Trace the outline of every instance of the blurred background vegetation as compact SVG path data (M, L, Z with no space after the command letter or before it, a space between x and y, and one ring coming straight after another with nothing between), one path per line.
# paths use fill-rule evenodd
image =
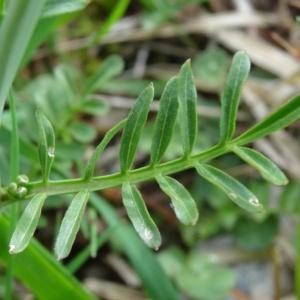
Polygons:
M17 94L17 109L21 139L21 170L33 180L40 177L37 153L37 132L34 114L37 107L42 109L54 126L57 138L57 152L51 179L73 178L82 175L86 161L107 130L124 117L143 88L153 81L155 88L155 99L159 98L166 80L179 71L181 65L187 58L191 58L198 94L199 135L196 146L200 151L218 142L219 98L233 52L242 49L246 50L253 63L251 74L244 89L238 117L238 131L242 131L274 109L300 90L300 27L295 20L300 13L300 1L288 0L230 0L121 0L117 1L99 0L79 1L48 1L46 16L40 22L23 63L23 68L15 83ZM300 210L300 165L299 122L291 127L252 144L280 166L291 180L287 187L275 187L267 183L235 156L227 155L216 161L216 165L240 180L253 191L267 208L263 215L249 215L229 201L225 195L189 170L176 175L197 200L200 216L198 223L194 227L179 225L166 199L153 182L142 184L142 193L163 235L163 245L159 251L153 252L145 247L126 220L119 189L110 189L93 196L71 254L63 264L66 272L70 273L100 299L117 300L159 299L172 300L175 293L179 299L232 299L237 300L256 299L296 299L296 290L300 294L300 259L296 248L300 246L299 214ZM70 198L66 195L47 199L36 237L50 252L60 222ZM9 184L9 148L11 124L9 112L6 108L0 135L0 167L3 184ZM119 135L106 151L98 165L97 174L108 174L118 170ZM153 127L151 121L144 130L136 166L141 166L147 163ZM14 283L14 299L33 299L31 290L26 288L20 275ZM181 154L180 140L176 133L164 159L172 159ZM5 255L0 253L0 298L4 298ZM154 117L158 107L155 101L149 119Z

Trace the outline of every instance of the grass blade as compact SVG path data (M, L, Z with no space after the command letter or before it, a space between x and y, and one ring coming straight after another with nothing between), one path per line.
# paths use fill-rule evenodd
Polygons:
M226 193L229 198L239 206L248 211L254 213L260 212L264 209L254 194L245 187L245 186L235 179L222 171L216 168L209 165L203 164L196 164L196 169L200 176L201 176L214 185L218 187Z
M259 139L275 131L286 127L296 121L300 119L300 95L297 95L291 99L291 100L284 104L278 109L273 113L260 122L255 125L251 128L242 134L234 140L235 144L239 145L246 144L257 139Z
M184 155L189 155L192 151L194 145L198 127L197 122L197 92L194 84L190 59L182 66L180 73L178 77L178 88L179 108L181 131L183 142Z
M51 17L75 12L81 10L85 8L89 1L85 0L63 0L65 1L57 0L47 0L47 2L44 8L42 17Z
M242 87L248 76L250 69L250 60L246 53L241 50L234 55L232 63L225 85L223 93L221 99L221 107L222 105L220 124L220 144L228 142L232 137L234 133L238 107L240 99Z
M21 216L17 224L9 244L9 250L10 254L15 254L23 251L28 245L37 227L43 205L46 198L46 194L42 193L43 194L38 194L31 199L28 204Z
M43 178L44 182L48 182L49 176L54 159L55 155L55 136L53 128L50 122L43 113L39 110L37 110L36 115L38 126L40 138L39 151L39 155L41 167L43 175Z
M284 173L269 159L257 151L254 150L246 147L234 147L232 151L236 154L243 160L254 168L258 170L262 176L264 178L268 181L276 185L286 185L288 182L288 180Z
M87 79L87 81L85 85L84 95L87 95L92 92L99 88L105 82L121 73L124 67L124 63L121 57L120 57L116 55L112 55L110 56L104 60L100 67L100 68L97 72Z
M0 121L1 119L4 105L13 81L19 68L22 59L34 29L42 12L46 0L11 0L9 3L6 16L1 23L0 32L0 111Z
M177 217L183 224L188 225L195 225L198 219L198 210L195 202L191 195L181 183L171 177L159 175L156 179L162 191L166 193L171 199L173 208Z
M131 111L128 116L127 122L123 132L121 140L120 153L120 158L121 172L126 172L131 168L137 148L139 140L141 136L144 126L146 122L147 118L154 95L154 91L153 84L150 84L147 88L142 91Z
M98 43L100 43L101 39L109 30L125 13L130 3L130 0L119 0L112 8L112 10L108 16L97 31L93 40L93 42Z
M170 142L175 125L179 105L178 101L177 90L177 79L178 78L174 77L169 80L165 87L162 95L160 101L160 105L158 113L156 118L151 150L151 165L155 165L160 161L168 146Z
M156 225L152 219L149 213L140 193L135 186L128 183L124 183L122 187L122 195L124 207L125 207L129 218L131 221L135 229L139 235L149 247L153 248L157 250L161 244L161 238L160 233Z
M123 119L125 120L122 120L113 127L107 132L102 140L98 145L95 150L93 154L87 163L87 165L84 178L88 180L93 176L97 161L102 154L108 144L117 133L126 125L127 119Z
M33 238L27 248L21 253L14 256L14 266L13 271L15 276L30 290L31 290L38 299L49 300L63 300L67 299L86 300L95 300L96 298L87 291L80 282L67 271L61 264L56 261L52 255ZM5 245L10 233L10 227L9 220L2 214L0 217L0 245ZM9 255L6 247L0 246L0 262L2 266L6 267Z
M92 194L90 202L97 210L108 224L109 228L113 228L113 234L115 239L118 240L120 246L120 250L128 257L133 267L141 279L144 288L149 296L150 299L161 300L171 299L174 300L179 300L178 294L175 288L161 267L152 251L146 246L136 233L134 229L127 222L121 221L119 216L114 208L109 204L107 200L95 194Z
M54 250L57 257L60 260L68 256L71 250L72 246L74 242L79 229L80 225L84 212L87 201L88 201L89 193L85 191L76 194L71 203L62 221L58 234L56 241Z

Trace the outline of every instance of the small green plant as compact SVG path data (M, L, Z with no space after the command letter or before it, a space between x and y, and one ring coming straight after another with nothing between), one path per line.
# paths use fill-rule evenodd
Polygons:
M123 204L136 231L148 246L158 250L161 243L161 237L158 229L150 215L136 184L150 180L156 180L162 190L170 199L177 218L186 225L196 224L198 217L197 205L183 185L169 175L194 167L199 175L222 190L236 204L251 213L263 212L263 206L253 193L231 176L211 165L210 161L227 153L233 152L248 164L257 169L266 180L277 185L285 185L289 181L274 163L260 153L244 146L277 130L286 127L298 119L300 115L300 96L296 96L269 116L237 137L234 137L236 118L241 92L250 70L250 60L245 52L238 52L234 56L221 99L220 139L218 144L202 152L194 153L193 149L198 133L196 109L197 105L197 95L189 60L183 65L178 75L167 82L160 100L160 106L155 122L149 164L140 168L134 169L134 159L154 95L154 89L152 83L142 91L126 119L122 120L107 132L87 164L84 176L80 178L63 180L50 180L51 165L55 158L55 137L52 125L41 111L36 112L40 136L39 153L42 177L40 181L33 182L23 175L19 176L17 180L2 188L0 202L2 207L25 200L30 201L20 218L10 242L10 253L18 253L26 247L34 233L44 201L48 196L69 193L76 193L63 219L55 245L55 254L61 260L69 254L76 236L90 192L112 187L122 186ZM94 176L95 165L110 141L119 131L122 131L119 154L120 172L101 176ZM177 121L181 128L183 155L176 159L165 162L163 158L171 139Z

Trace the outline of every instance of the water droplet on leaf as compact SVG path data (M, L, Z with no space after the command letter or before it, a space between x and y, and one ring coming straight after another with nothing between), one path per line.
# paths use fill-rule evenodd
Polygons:
M151 240L153 237L153 233L149 228L145 228L144 233L144 235L147 240Z
M257 198L256 197L252 197L249 199L249 203L255 206L260 206L260 204Z
M17 247L13 244L10 244L9 247L9 253L12 254L13 254L16 248Z
M54 157L55 155L55 148L53 147L49 147L48 149L48 153L47 151L49 157Z

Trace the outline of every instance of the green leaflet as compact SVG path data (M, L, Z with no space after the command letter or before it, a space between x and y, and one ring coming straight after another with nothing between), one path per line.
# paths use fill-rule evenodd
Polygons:
M156 225L152 219L150 215L139 191L135 186L125 182L122 186L122 195L124 207L125 207L129 218L131 221L135 229L139 235L149 247L153 248L157 250L161 244L161 236L159 231Z
M250 60L246 53L241 50L234 55L231 67L228 75L226 80L224 90L221 99L221 106L220 133L220 144L228 142L232 137L234 133L235 129L235 125L238 107L241 94L242 87L248 76L250 69Z
M89 0L47 0L44 8L42 17L51 17L65 14L69 13L73 13L77 11L81 10L85 8L89 2Z
M183 142L183 147L185 155L189 155L192 151L194 145L198 127L197 124L197 92L193 80L193 76L192 72L191 63L189 59L181 68L180 73L178 77L178 87L179 109L180 119L181 131Z
M200 176L204 177L204 178L224 191L231 200L244 209L252 213L262 212L263 208L256 196L243 185L235 179L222 171L216 168L209 165L197 163L196 169Z
M146 121L152 100L153 100L154 92L153 84L150 84L147 88L143 90L129 114L122 136L121 140L120 153L120 158L121 172L126 172L131 168L137 148L140 137Z
M171 199L173 208L177 217L183 224L188 225L195 225L198 219L198 210L196 204L194 200L190 194L182 184L176 180L172 178L167 176L159 175L156 179L162 191L166 193Z
M46 193L42 193L34 196L29 202L27 206L21 216L17 224L9 244L9 250L10 254L15 254L23 251L28 245L37 227L43 205L46 198Z
M18 71L22 59L33 32L41 14L46 0L26 0L28 1L20 0L10 0L7 11L7 15L2 21L0 29L0 108L0 120L1 120L3 108L10 89L15 76Z
M43 113L39 110L37 110L36 115L38 126L40 138L39 151L39 157L42 171L43 175L43 181L46 182L48 181L51 168L52 165L55 157L55 136L53 128L50 122Z
M120 57L116 55L112 55L103 61L98 71L90 77L88 78L85 86L84 95L91 93L100 87L105 82L121 73L124 67L124 63L121 57Z
M178 104L177 87L177 78L173 77L167 82L160 100L160 105L158 113L156 118L151 150L151 165L155 165L160 161L168 146L171 139L172 135L175 125L179 103Z
M288 126L292 123L296 121L300 118L300 95L297 95L291 99L291 100L284 104L277 110L260 122L255 125L251 128L242 134L234 140L235 144L238 145L246 144L252 141L263 137L275 131L283 128Z
M276 185L286 185L288 182L288 180L284 173L269 159L260 153L252 149L245 147L234 147L233 152L237 154L240 158L253 167L259 171L263 178L264 178L268 181Z
M83 216L86 204L88 200L89 194L87 191L82 191L76 194L66 212L59 230L54 249L57 257L60 260L68 256L70 252L80 226L81 221Z
M122 120L113 127L107 132L102 140L98 145L95 150L93 154L87 163L87 165L84 178L88 180L93 176L97 161L102 154L105 149L107 145L112 139L125 125L127 121L127 119L123 119L125 120Z

